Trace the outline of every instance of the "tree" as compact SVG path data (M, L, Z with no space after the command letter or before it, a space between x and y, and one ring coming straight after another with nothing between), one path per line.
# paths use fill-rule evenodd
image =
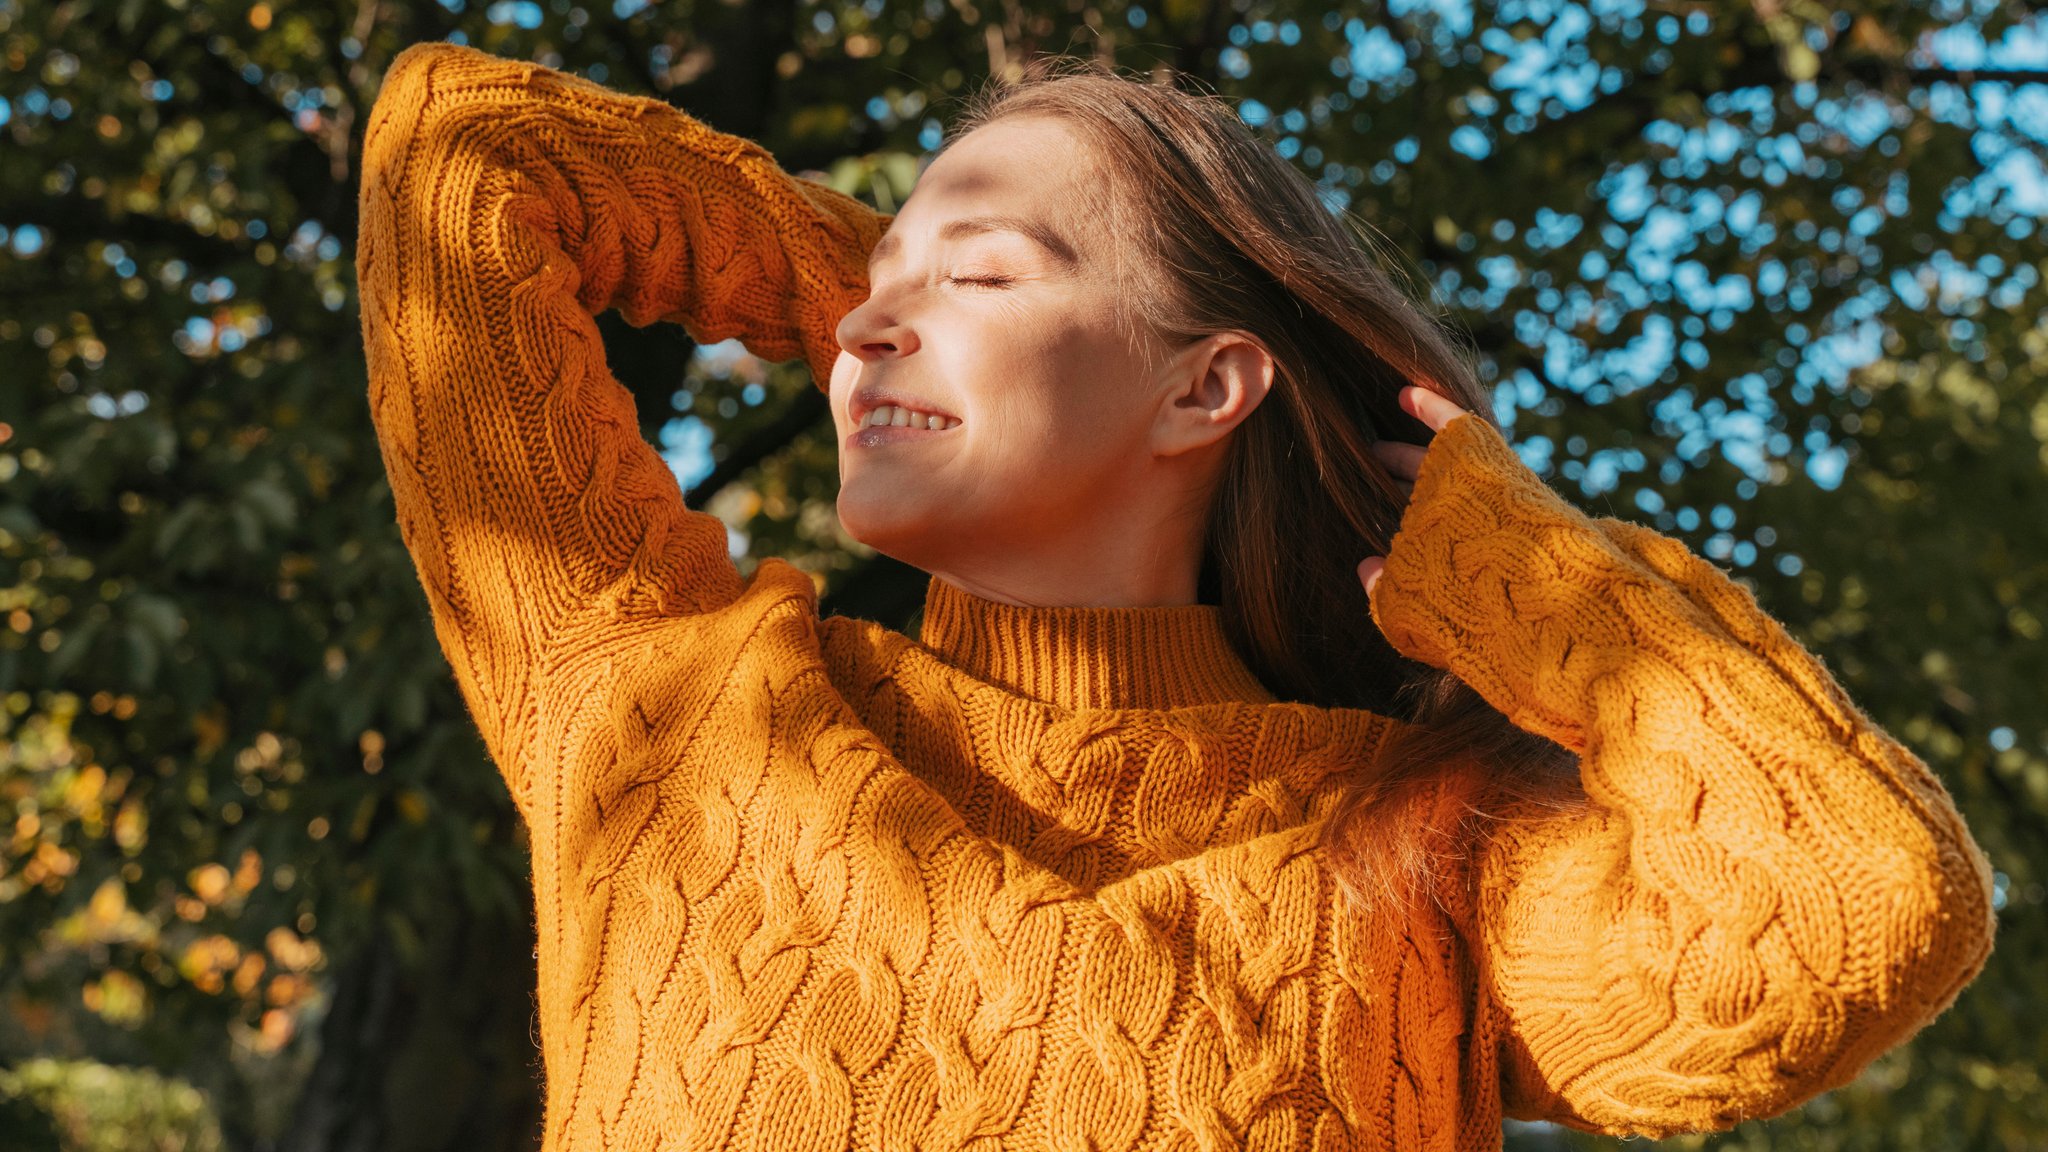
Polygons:
M409 42L451 37L660 97L888 210L900 202L960 96L987 75L1020 76L1039 53L1077 52L1216 89L1344 210L1368 220L1473 349L1527 460L1593 511L1641 518L1731 568L1945 779L2001 872L2001 937L1987 972L1934 1027L1855 1084L1784 1118L1703 1142L1736 1147L2026 1147L2048 1134L2029 959L2042 954L2048 787L2043 629L2048 543L2038 526L2048 455L2040 175L2048 84L1972 47L2042 30L1993 4L1298 3L1287 0L775 0L771 3L313 0L0 1L0 614L0 684L8 737L0 780L0 1062L42 1052L153 1066L206 1090L231 1148L528 1148L537 1118L527 882L518 822L455 694L398 537L367 417L351 265L359 133L387 61ZM829 423L804 370L605 318L611 362L702 505L726 517L753 556L783 554L818 575L829 608L908 625L924 582L837 532ZM1515 1129L1516 1144L1559 1143L1566 1134Z

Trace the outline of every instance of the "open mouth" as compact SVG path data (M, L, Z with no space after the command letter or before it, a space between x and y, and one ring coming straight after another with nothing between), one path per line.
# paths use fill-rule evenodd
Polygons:
M862 419L860 428L885 427L903 427L915 429L942 430L958 426L962 421L936 413L925 412L898 405L881 405L869 411Z

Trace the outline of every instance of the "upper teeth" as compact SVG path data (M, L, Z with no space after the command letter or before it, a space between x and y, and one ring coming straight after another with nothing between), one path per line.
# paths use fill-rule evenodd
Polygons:
M941 415L924 413L892 405L884 405L873 409L865 416L862 426L880 426L884 425L939 430L954 427L961 422L957 419L950 419Z

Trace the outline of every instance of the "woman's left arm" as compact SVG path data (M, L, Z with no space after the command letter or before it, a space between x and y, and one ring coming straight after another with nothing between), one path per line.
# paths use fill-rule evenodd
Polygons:
M1414 494L1386 557L1362 564L1377 625L1402 654L1451 671L1517 724L1578 754L1587 808L1501 823L1478 854L1474 932L1489 1006L1504 1017L1503 1081L1508 1114L1617 1134L1666 1135L1775 1114L1841 1083L1942 1012L1982 967L1992 946L1991 871L1944 788L1921 760L1860 712L1825 668L1730 578L1671 538L1622 520L1588 517L1529 470L1493 426L1418 388L1402 400L1438 432L1427 451L1410 447Z

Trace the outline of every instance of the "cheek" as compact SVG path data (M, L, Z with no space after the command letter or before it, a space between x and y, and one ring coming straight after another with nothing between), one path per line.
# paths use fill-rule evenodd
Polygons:
M827 392L834 406L835 413L844 408L851 391L858 381L861 364L859 358L842 349L835 359L828 383Z
M867 379L877 374L867 369L861 358L842 350L834 361L827 390L829 410L838 436L841 440L853 430L850 415L854 391Z
M961 379L972 381L973 404L994 414L994 427L1010 441L1051 449L1121 435L1133 419L1142 384L1122 342L1082 316L1020 314L1011 322L987 326L968 344Z
M1013 533L1038 523L1057 524L1114 502L1104 499L1137 460L1147 429L1141 408L1140 367L1117 334L1087 322L1094 309L1063 312L993 309L925 327L914 378L949 400L964 420L957 443L945 451L916 456L859 450L841 457L840 518L847 531L862 542L909 559L927 547L960 547L984 532Z
M1016 447L1038 453L1043 460L1091 473L1140 449L1148 419L1143 409L1145 389L1136 364L1130 363L1109 342L1088 334L1044 347L1026 371L1014 373L1002 401L1013 413L1002 425L1019 431Z

